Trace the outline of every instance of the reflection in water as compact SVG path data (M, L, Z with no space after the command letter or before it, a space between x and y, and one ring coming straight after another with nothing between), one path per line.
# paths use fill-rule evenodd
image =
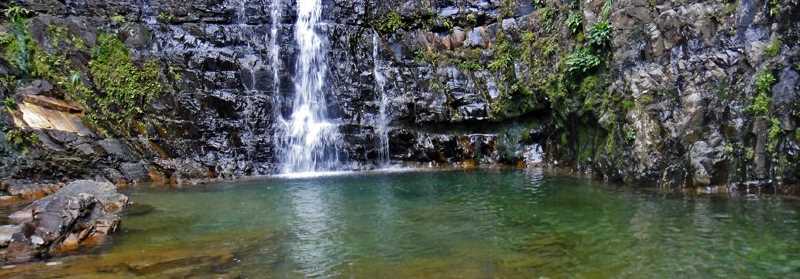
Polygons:
M545 176L541 171L456 171L433 173L358 174L300 179L273 179L179 190L134 189L129 195L137 203L151 205L155 210L126 216L122 234L116 235L110 246L97 250L95 255L64 258L59 266L29 265L0 271L1 278L114 277L250 277L307 278L534 278L538 277L629 278L653 277L660 278L735 277L745 273L760 278L797 277L800 267L800 225L798 221L798 201L766 196L755 200L708 196L668 195L597 184L577 179Z
M318 187L300 186L290 194L291 200L290 202L294 212L290 227L291 234L298 239L291 242L290 254L293 260L304 273L310 276L317 276L329 272L331 262L327 259L337 258L336 251L337 245L334 239L335 235L331 234L333 230L331 222L336 221L328 214L333 213L329 207L329 197L323 197L324 188ZM327 194L336 194L328 191Z

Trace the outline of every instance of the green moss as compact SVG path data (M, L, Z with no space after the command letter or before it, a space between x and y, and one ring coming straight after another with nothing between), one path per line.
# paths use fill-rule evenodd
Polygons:
M140 67L134 64L128 50L115 34L101 34L98 38L97 45L93 50L90 68L92 78L99 92L86 97L84 101L92 110L89 118L94 121L129 127L133 119L143 113L143 108L160 95L163 89L159 79L160 69L158 62L153 60L147 61Z

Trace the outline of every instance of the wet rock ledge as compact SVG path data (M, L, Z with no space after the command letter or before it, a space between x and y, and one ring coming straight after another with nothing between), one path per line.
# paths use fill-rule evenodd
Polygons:
M60 255L83 248L94 246L102 242L108 234L113 233L118 227L120 223L120 211L128 205L128 197L117 192L116 186L107 182L99 182L87 180L80 180L69 183L53 194L37 201L9 216L14 225L0 226L0 264L8 264L21 263Z

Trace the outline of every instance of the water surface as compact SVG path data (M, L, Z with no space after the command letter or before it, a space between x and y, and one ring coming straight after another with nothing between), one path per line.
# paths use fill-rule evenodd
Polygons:
M800 277L800 228L797 201L774 196L760 197L688 196L604 185L580 179L546 176L536 171L452 171L346 175L300 179L271 179L203 186L185 189L132 189L128 194L138 205L130 209L123 220L123 229L108 244L87 255L55 259L57 265L34 264L0 271L0 277L23 278L73 277L78 278L172 277L245 278L560 278L673 278L732 277L775 278Z

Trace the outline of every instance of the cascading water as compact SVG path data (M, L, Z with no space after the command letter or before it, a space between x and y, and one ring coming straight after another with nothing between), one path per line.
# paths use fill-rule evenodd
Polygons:
M297 21L295 25L295 38L299 49L294 78L295 91L292 112L282 131L284 135L277 137L282 140L282 173L304 173L320 171L335 170L341 168L340 149L338 143L341 137L338 131L338 125L329 121L325 97L324 84L326 80L327 68L325 60L325 40L315 31L319 24L322 8L321 0L297 0Z
M379 56L380 38L377 32L375 32L372 38L373 42L373 54L374 64L373 73L376 83L377 90L380 95L379 104L379 114L375 124L376 129L379 137L379 141L378 145L379 149L379 155L378 162L380 166L384 166L388 165L390 161L388 128L389 120L387 113L388 100L385 91L386 79L381 70L381 64Z
M272 0L271 7L271 26L269 42L270 44L271 66L273 74L273 85L274 95L278 101L279 100L280 94L280 81L279 70L281 66L280 57L280 46L278 42L278 38L280 26L281 8L281 0Z

